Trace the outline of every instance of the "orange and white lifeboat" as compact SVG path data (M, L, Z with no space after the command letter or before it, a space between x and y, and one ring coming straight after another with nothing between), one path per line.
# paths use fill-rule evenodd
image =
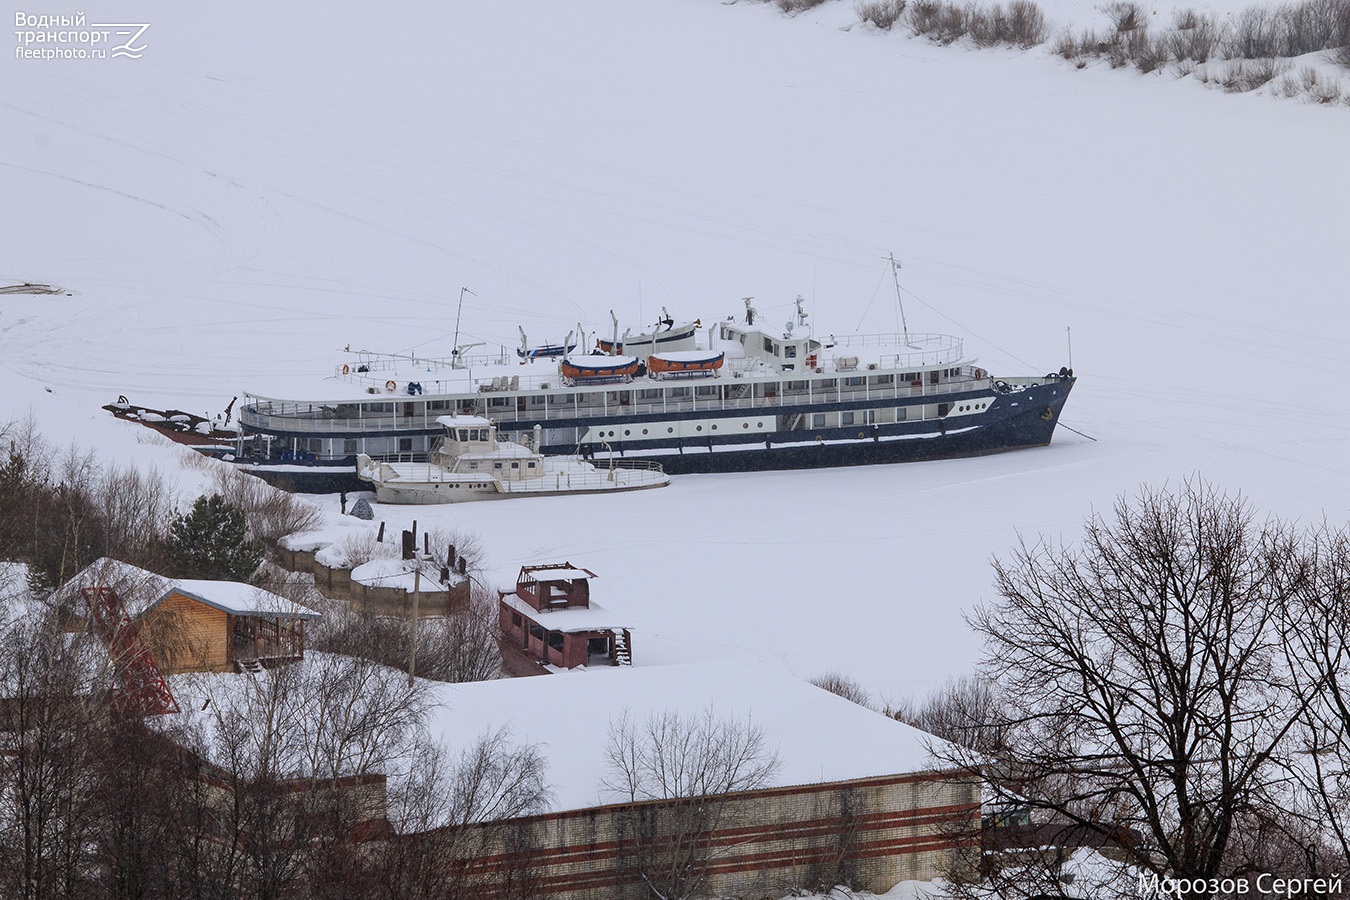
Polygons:
M654 377L679 376L701 377L715 376L717 370L723 366L725 359L725 353L704 351L674 351L664 353L652 354L648 359L647 365L649 373Z
M637 358L628 356L584 355L566 357L560 363L560 372L564 378L574 382L616 381L629 380L637 373L639 363Z

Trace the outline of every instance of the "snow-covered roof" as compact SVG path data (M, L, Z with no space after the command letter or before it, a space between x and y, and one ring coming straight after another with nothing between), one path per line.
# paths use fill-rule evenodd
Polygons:
M564 580L589 579L597 576L588 570L575 567L549 568L538 568L526 565L523 569L523 573L536 581L545 582Z
M84 603L79 591L84 588L109 587L116 590L128 615L135 617L144 614L174 593L179 593L204 604L235 615L252 616L260 615L310 619L318 619L320 614L256 586L238 582L186 579L182 580L171 579L121 561L104 557L90 564L69 580L57 592L58 600L78 611L83 611Z
M483 417L468 415L447 415L437 417L436 422L442 426L451 427L487 427L491 425L491 421Z
M431 714L431 729L453 749L458 750L488 729L509 725L514 742L540 744L549 767L545 775L553 790L552 811L580 809L620 799L603 795L600 783L606 773L604 751L610 727L626 710L634 723L669 710L689 718L711 709L715 717L753 723L763 730L767 749L778 752L781 765L765 787L811 784L920 772L934 768L923 732L778 671L751 664L717 663L588 669L563 676L512 679L431 687L442 704Z
M415 571L420 567L423 573L420 582L420 590L425 591L434 591L443 589L437 579L438 571L434 575L425 562L414 560L406 560L396 558L378 558L362 564L352 569L351 576L353 581L372 587L388 587L399 588L409 593L415 590Z
M236 615L251 616L263 615L307 619L318 619L322 615L273 593L249 584L234 582L203 580L176 580L171 583L169 593L178 593L208 605Z
M626 627L615 614L594 604L584 607L578 607L550 610L537 610L521 599L515 593L502 595L502 601L512 609L537 622L540 626L552 631L569 632L583 632L609 630L619 630Z

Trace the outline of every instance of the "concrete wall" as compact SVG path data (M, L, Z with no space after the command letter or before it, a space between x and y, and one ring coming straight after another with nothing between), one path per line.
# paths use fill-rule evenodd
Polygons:
M701 894L745 898L780 898L793 889L845 885L882 893L904 879L928 880L944 874L958 846L978 839L980 793L976 781L929 775L907 775L733 794L708 841L709 876ZM612 806L532 818L532 845L528 850L485 855L478 861L484 897L494 896L489 883L502 873L526 870L539 895L559 900L618 900L652 896L640 872L659 868L659 850L643 859L643 850L670 836L677 816L666 803L647 803L628 806ZM633 836L642 832L649 836L640 844Z
M410 616L413 595L399 588L367 586L351 580L351 569L327 567L317 562L314 551L287 550L279 547L278 552L283 565L292 571L307 572L314 575L317 588L328 597L349 601L357 611L368 614ZM445 590L422 590L419 605L419 616L442 616L468 610L470 595L470 583L465 579ZM435 581L427 582L423 583L435 588Z

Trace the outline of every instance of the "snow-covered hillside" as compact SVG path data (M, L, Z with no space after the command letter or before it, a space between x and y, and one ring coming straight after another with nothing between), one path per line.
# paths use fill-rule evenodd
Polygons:
M1080 72L1046 52L970 51L858 27L844 2L793 19L764 4L679 0L430 4L410 12L344 0L323 6L127 1L83 9L89 22L149 22L142 59L0 59L0 280L59 283L71 296L0 296L0 421L32 412L48 436L166 465L178 457L98 409L121 393L139 403L217 413L241 389L285 394L288 379L329 369L339 347L448 353L460 286L471 287L462 328L475 340L512 345L517 323L539 338L560 337L576 322L651 322L662 304L679 317L723 318L751 294L762 313L784 319L802 292L820 332L895 329L884 254L901 257L910 327L958 333L994 373L1042 373L1068 364L1067 327L1080 382L1065 412L1063 427L1050 448L975 460L831 471L681 477L667 490L622 496L382 512L392 527L443 522L480 533L499 582L524 562L567 559L599 572L606 607L630 611L638 664L727 657L761 659L805 677L838 668L889 698L917 692L969 668L978 650L960 615L990 591L988 561L1023 533L1074 536L1084 515L1143 482L1176 481L1194 470L1281 516L1342 522L1350 511L1345 284L1350 110L1203 89L1198 83L1093 67Z

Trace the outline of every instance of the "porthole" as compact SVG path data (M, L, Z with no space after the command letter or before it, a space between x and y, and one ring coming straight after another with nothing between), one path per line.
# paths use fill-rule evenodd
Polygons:
M673 427L668 427L668 433L673 433Z
M627 436L631 435L631 431L625 428L624 432L625 436Z
M714 424L711 427L712 430L716 430L718 429L718 425Z
M644 428L643 430L642 428L642 434L646 435L647 433L648 435L648 429Z
M742 424L744 429L748 429L749 427L749 423L747 422Z
M697 425L696 427L696 431L702 431L703 427L702 425Z

